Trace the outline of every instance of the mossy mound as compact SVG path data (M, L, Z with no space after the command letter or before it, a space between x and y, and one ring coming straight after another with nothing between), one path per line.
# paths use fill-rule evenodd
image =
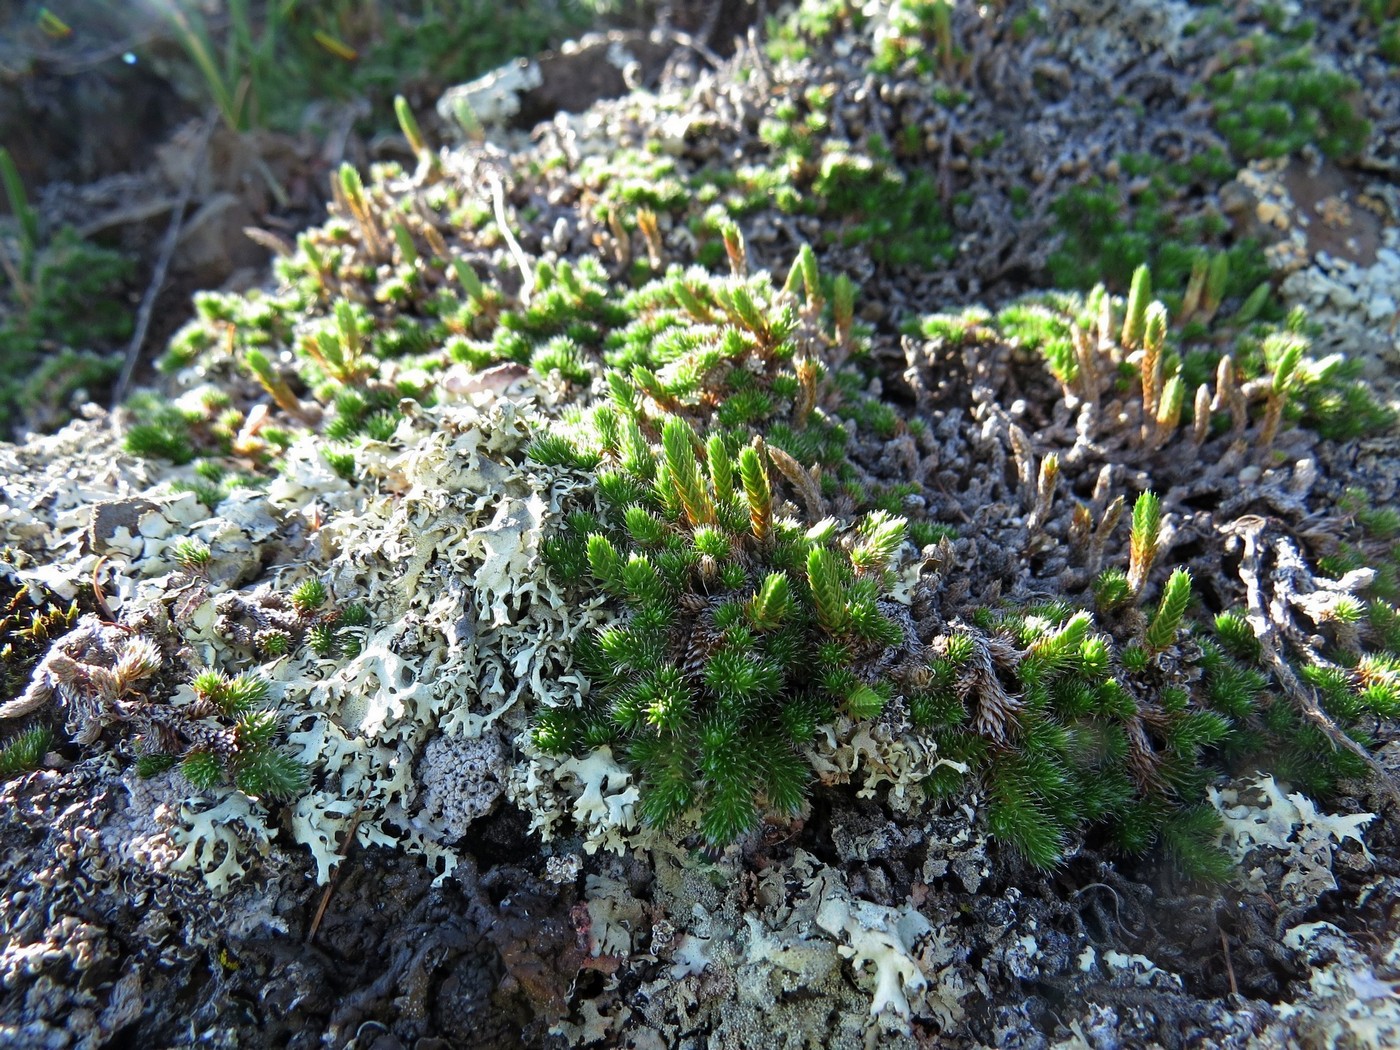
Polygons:
M1198 151L1112 174L1135 185L1136 212L1110 216L1083 170L1017 166L1034 146L995 99L1091 96L1080 70L1169 44L1186 67L1255 28L1174 5L1131 31L1077 7L805 4L771 35L773 51L548 125L532 144L507 137L434 152L402 114L418 164L338 172L328 222L302 234L260 292L205 295L164 358L169 387L134 401L118 432L150 482L150 505L66 548L47 578L87 582L116 554L132 566L113 583L123 624L170 640L160 662L189 687L136 703L102 685L125 659L120 645L54 693L95 728L85 744L154 775L175 757L205 795L162 832L184 847L178 863L223 887L287 880L308 848L323 883L343 864L350 841L425 856L435 873L468 881L498 835L525 858L547 912L571 915L582 954L554 965L620 975L569 1000L512 941L500 961L541 1016L580 1045L648 1030L660 1040L695 1009L717 1039L743 1039L757 1015L738 982L755 978L774 995L786 1044L937 1037L962 1045L1050 1022L1006 1013L1020 981L1055 980L1082 993L1164 975L1111 924L1101 965L1084 921L1049 876L1111 885L1138 906L1192 884L1230 885L1242 850L1219 785L1258 768L1337 806L1389 778L1377 756L1400 709L1391 472L1356 467L1365 440L1384 440L1394 418L1340 357L1313 355L1307 313L1277 299L1261 253L1207 216L1230 154ZM1387 144L1290 96L1299 150L1382 151ZM1121 106L1136 118L1083 148L1151 144L1163 135L1161 86L1127 79ZM1243 976L1260 1023L1285 1025L1267 967L1253 962ZM1229 1043L1240 1012L1181 994L1178 1008ZM65 506L14 532L32 549L65 541L75 510ZM1027 48L1047 65L982 97L975 89ZM164 703L183 728L173 747L153 747L143 719ZM1260 790L1311 828L1332 820L1269 782ZM975 244L1004 215L1034 250ZM874 1006L844 978L840 957L876 971ZM255 712L221 710L233 683L261 682ZM218 733L260 747L259 778ZM1198 930L1153 939L1165 959ZM1089 285L1026 292L1047 274ZM469 754L429 743L459 736L482 745ZM1004 208L974 199L987 185L1005 187ZM1265 91L1264 74L1220 90ZM1309 871L1331 878L1331 845ZM1049 34L1072 26L1076 51Z

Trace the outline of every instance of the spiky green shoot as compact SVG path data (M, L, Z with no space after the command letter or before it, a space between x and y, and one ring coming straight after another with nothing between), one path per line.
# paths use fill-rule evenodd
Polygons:
M290 601L299 614L303 616L310 616L324 604L328 597L328 590L323 582L315 578L311 578L304 581L295 588L290 597Z
M669 415L663 428L662 438L665 464L671 483L692 527L715 523L715 510L695 456L696 435L688 423L679 417Z
M730 263L731 271L735 276L746 276L748 267L746 246L742 233L736 224L727 221L721 227L721 234L725 249Z
M337 633L334 627L329 624L316 624L307 631L307 645L317 657L326 658L334 655L338 646Z
M193 787L200 790L206 790L214 787L222 781L224 774L223 762L219 756L210 750L197 750L186 756L180 765L182 774Z
M246 351L244 358L249 370L268 394L279 407L290 414L299 418L304 414L303 406L286 381L274 367L266 354L255 348Z
M1225 296L1230 276L1230 259L1226 252L1217 252L1211 259L1205 286L1205 298L1204 303L1205 319L1208 320L1216 314Z
M1089 613L1081 611L1073 616L1057 631L1046 635L1032 645L1032 650L1046 670L1060 670L1081 656L1093 622Z
M734 493L733 465L722 438L716 434L710 436L706 443L706 454L714 496L715 506L726 506L731 503Z
M1139 495L1133 507L1130 540L1130 559L1128 573L1128 585L1133 595L1140 594L1145 586L1148 575L1157 556L1161 524L1159 498L1150 490Z
M265 702L269 695L269 685L266 679L253 674L246 673L223 681L215 700L226 714L233 714L245 712Z
M341 165L338 173L342 192L350 208L355 212L357 217L363 211L368 211L363 182L359 173L352 164L346 162Z
M1141 383L1142 388L1145 423L1155 418L1162 397L1164 354L1167 325L1167 313L1165 307L1157 302L1151 302L1147 309L1142 339Z
M430 152L417 121L404 95L396 95L394 101L395 114L401 130L411 149L420 162L430 157Z
M852 718L859 721L877 718L883 710L886 700L883 694L867 684L860 684L849 695L846 702L846 710Z
M308 774L305 766L287 753L265 742L243 748L229 764L234 784L247 795L283 801L295 797L304 791L308 782Z
M751 446L742 450L739 456L739 471L749 512L752 534L761 543L766 542L772 534L773 523L772 506L772 494L766 465L761 450Z
M587 539L587 553L589 566L593 574L611 594L621 593L624 589L621 557L609 539L600 533L595 533Z
M800 284L805 300L815 309L820 309L822 302L818 265L815 254L809 244L803 243L790 268L783 290L789 293L796 293Z
M841 570L835 554L825 547L815 546L808 553L806 561L807 575L817 619L823 630L832 635L839 635L848 627L849 617L846 601L846 589L841 577Z
M461 287L470 300L479 304L485 300L485 290L481 281L469 263L460 258L454 258L451 265Z
M880 575L888 570L905 541L907 533L907 521L903 518L894 516L882 511L876 511L867 518L862 530L862 540L851 553L851 560L858 574Z
M1244 660L1251 661L1258 658L1261 648L1258 638L1245 616L1235 612L1226 611L1217 615L1215 619L1215 629L1226 649L1235 657Z
M1308 345L1306 339L1292 333L1278 333L1265 340L1264 351L1266 358L1274 359L1274 369L1266 404L1265 413L1256 445L1258 449L1268 451L1276 436L1289 400L1290 393L1295 385L1295 376Z
M348 300L340 299L335 304L336 333L338 337L338 357L340 368L337 378L341 378L343 382L355 382L363 377L360 360L363 353L363 342L355 309Z
M1187 570L1178 567L1170 576L1163 590L1158 609L1147 629L1144 641L1149 651L1158 652L1166 649L1174 643L1191 599L1191 576Z
M371 254L378 257L383 255L383 241L373 211L370 207L361 176L352 164L346 162L339 169L337 179L339 191L360 229Z
M177 542L173 548L174 558L182 570L191 575L201 575L207 572L212 560L212 552L206 543L196 539L184 539Z
M391 231L399 249L402 262L410 268L415 267L420 260L420 255L411 233L405 224L400 221L396 221L391 224Z
M18 169L8 151L0 146L0 181L4 187L11 213L18 221L20 232L20 255L19 276L21 281L28 282L34 279L34 265L39 246L39 219L37 211L30 205ZM23 295L29 291L26 286L17 290Z
M1181 311L1183 319L1189 320L1196 318L1197 312L1203 309L1203 300L1210 261L1206 252L1200 252L1193 258L1192 267L1182 301ZM1201 317L1201 321L1208 321L1209 317Z
M791 597L787 575L781 572L773 572L766 577L759 590L749 602L748 611L750 621L756 629L767 630L778 628L791 610Z
M1179 374L1171 377L1164 386L1156 412L1156 421L1159 431L1158 443L1162 442L1174 432L1179 424L1184 404L1186 388L1182 378Z
M1285 395L1288 391L1294 375L1303 358L1308 342L1302 338L1291 334L1271 336L1266 342L1265 351L1267 357L1272 351L1277 353L1271 384L1271 394L1278 396Z
M838 343L842 345L848 344L854 321L854 313L856 294L856 285L846 274L839 274L833 284L832 312L835 325Z
M0 778L5 778L38 768L52 744L52 732L46 727L39 726L28 729L16 735L0 748Z
M1210 805L1196 805L1179 811L1166 821L1162 828L1162 840L1166 850L1180 871L1189 878L1208 883L1224 883L1235 873L1236 867L1232 858L1219 844L1222 829L1220 814Z
M1146 318L1148 306L1151 296L1151 280L1149 268L1145 265L1141 265L1133 273L1122 332L1121 343L1125 349L1136 349L1141 345L1146 329Z
M815 253L809 244L804 243L799 251L798 262L801 270L805 296L808 302L815 309L820 309L823 300L818 263Z
M1273 287L1270 282L1266 281L1258 285L1245 300L1232 319L1232 323L1242 328L1255 320L1267 305L1273 292Z

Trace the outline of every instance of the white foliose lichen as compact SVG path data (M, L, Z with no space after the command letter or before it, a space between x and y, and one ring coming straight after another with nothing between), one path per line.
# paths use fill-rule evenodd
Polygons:
M1208 789L1209 803L1219 812L1224 826L1223 846L1240 864L1240 870L1248 888L1257 893L1266 891L1265 865L1269 855L1258 850L1275 850L1285 869L1279 887L1286 901L1296 905L1316 900L1322 893L1338 888L1333 872L1334 852L1347 839L1355 840L1366 859L1370 858L1360 830L1376 818L1375 814L1334 815L1319 812L1313 801L1301 793L1285 793L1272 776L1264 775L1229 787Z
M616 761L610 748L604 747L578 758L560 758L533 753L527 763L513 771L509 792L513 799L519 799L531 814L531 830L539 832L546 841L554 836L563 808L556 799L541 807L532 803L542 793L564 787L572 799L568 806L576 832L582 836L584 852L592 854L601 849L620 854L632 844L628 836L641 826L635 810L641 792L631 773Z
M939 766L951 766L961 772L967 771L965 764L951 761L939 755L933 742L883 723L857 722L842 714L834 723L820 728L816 739L808 750L808 757L822 783L829 785L859 782L858 798L873 798L887 785L884 795L893 811L903 813L918 809L926 800L923 784Z
M958 1023L966 1013L960 1001L972 990L954 964L957 957L956 938L933 924L907 902L898 909L854 898L839 872L828 868L817 873L810 888L817 904L814 923L839 941L838 953L850 960L857 973L864 975L868 964L872 982L870 1014L883 1026L907 1032L911 1015L935 1019L944 1030Z
M274 665L291 744L313 773L314 788L292 808L293 834L313 851L321 881L329 878L353 822L359 842L391 845L427 855L440 877L454 869L455 818L443 824L448 796L457 796L458 763L432 761L414 766L427 739L471 741L498 734L511 743L526 735L530 716L521 700L572 704L586 685L571 664L572 638L597 624L598 606L565 594L549 579L539 561L540 544L560 514L561 506L587 479L528 461L524 449L534 429L545 422L527 403L481 398L481 405L463 401L416 412L387 443L377 443L356 463L378 495L343 498L346 482L326 479L309 452L289 457L304 469L289 471L269 488L270 502L290 517L314 501L330 509L314 539L327 563L322 574L335 601L356 600L373 620L356 655L340 661L319 659L307 651ZM569 798L568 771L541 770L529 784L506 772L502 760L498 779L510 780L509 796L544 827Z
M310 768L313 788L289 805L293 837L311 850L320 881L329 879L353 823L359 840L421 852L443 876L455 866L451 833L433 824L445 811L443 782L455 778L453 763L426 763L415 784L414 767L425 741L444 735L470 741L494 733L509 746L527 734L530 713L522 702L573 704L587 684L572 668L572 640L601 621L600 600L581 602L551 581L539 562L540 544L573 493L590 485L581 473L536 465L525 456L526 443L549 422L522 388L519 400L492 397L493 391L411 414L390 440L357 447L354 483L330 470L321 454L325 440L308 435L288 449L286 470L263 493L236 489L213 513L191 493L160 493L155 486L181 470L108 455L112 444L105 419L79 423L21 449L0 448L14 483L0 514L0 541L34 552L33 562L8 567L36 593L66 600L88 587L101 558L105 599L124 620L147 609L170 609L190 653L191 670L253 671L267 678L292 753ZM326 582L334 606L356 601L370 613L370 627L355 629L357 652L339 659L318 657L307 646L271 661L221 633L215 606L220 598L254 603L257 593L237 590L250 582L280 594L310 576ZM234 790L189 791L184 803L172 807L175 870L200 870L217 892L225 892L269 845L268 809ZM594 795L582 800L592 766L541 770L511 795L530 814L575 811L582 825L599 830L599 844L631 829L636 789L594 810ZM205 572L189 573L175 545L201 539L211 550Z
M246 873L251 856L266 856L270 850L271 835L266 822L266 812L244 793L229 789L218 802L203 798L186 800L181 804L171 838L182 853L168 865L174 871L199 870L214 894L224 894Z
M1311 967L1308 992L1296 1003L1279 1006L1280 1026L1261 1035L1260 1045L1286 1045L1346 1047L1356 1050L1387 1050L1400 1044L1400 983L1392 975L1400 971L1400 942L1392 932L1384 938L1383 951L1377 958L1370 945L1362 945L1328 922L1310 922L1287 930L1282 943L1305 954ZM1394 879L1384 879L1378 885L1392 900L1397 890Z

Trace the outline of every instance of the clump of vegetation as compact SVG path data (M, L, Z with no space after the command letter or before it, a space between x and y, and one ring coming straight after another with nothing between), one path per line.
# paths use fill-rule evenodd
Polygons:
M1042 353L1053 376L1077 395L1103 396L1130 374L1143 388L1147 412L1162 414L1150 422L1156 436L1146 442L1155 450L1181 422L1191 422L1197 443L1228 430L1240 439L1249 421L1248 398L1241 392L1247 383L1266 409L1261 445L1270 447L1282 421L1303 423L1325 437L1344 440L1387 426L1394 416L1357 377L1358 364L1336 354L1320 358L1309 353L1311 325L1304 310L1296 309L1280 320L1267 320L1269 285L1261 284L1230 312L1224 312L1229 256L1199 257L1188 280L1175 325L1165 303L1151 303L1151 271L1144 265L1135 270L1120 337L1115 327L1112 298L1102 284L1083 297L1051 293L1029 297L1002 310L996 321L1002 334ZM1095 334L1109 357L1096 366L1097 352L1086 356L1083 336L1074 336L1074 327ZM937 316L909 329L943 337L949 331ZM983 337L996 337L980 317L976 327ZM970 326L954 324L952 331L967 331ZM1214 393L1206 388L1212 377L1217 382ZM1128 360L1142 347L1140 361Z
M904 540L904 521L878 513L864 517L841 546L834 520L808 528L774 516L767 452L761 443L734 450L719 433L704 441L681 417L664 423L659 456L649 446L631 447L603 484L612 497L607 521L578 513L547 551L550 565L563 579L597 586L628 608L627 618L582 640L577 660L596 685L584 707L547 710L534 728L535 745L554 753L608 745L625 752L643 779L642 813L653 825L668 826L697 805L701 832L710 844L721 847L752 828L766 809L790 816L800 807L811 771L799 752L838 706L856 720L877 717L889 696L865 679L904 642L904 631L881 605L883 577Z
M1361 0L1361 10L1365 16L1366 22L1363 28L1374 34L1376 47L1382 56L1390 63L1400 65L1400 4L1395 0Z
M892 560L910 535L921 547L950 537L946 525L905 511L920 485L872 484L849 456L855 436L893 439L910 427L892 406L866 393L869 332L856 321L854 284L819 274L814 251L804 248L783 285L749 269L747 246L733 223L710 214L706 244L725 277L699 267L631 268L631 289L594 261L520 264L523 292L508 295L418 218L391 205L397 171L385 167L367 184L347 169L337 180L336 216L280 265L286 284L274 297L206 297L167 361L221 361L265 407L239 410L196 399L151 408L152 447L211 462L254 446L259 470L275 467L283 442L260 440L268 426L320 433L331 465L353 479L356 443L392 437L404 396L431 403L440 369L524 365L571 397L606 389L606 399L569 413L531 448L537 462L589 471L597 480L599 506L576 510L545 550L552 573L617 604L618 622L581 640L578 661L595 685L583 705L542 712L532 735L542 749L568 753L609 745L638 771L644 815L656 825L693 824L711 846L733 842L768 812L789 815L802 805L813 778L803 752L831 719L906 721L951 760L925 786L933 798L976 786L990 794L989 829L1035 864L1048 867L1092 828L1131 853L1163 845L1187 872L1210 877L1222 871L1202 790L1212 768L1265 747L1312 765L1314 783L1331 783L1350 759L1318 760L1311 745L1327 743L1289 705L1262 700L1270 675L1219 648L1191 614L1191 578L1176 572L1149 608L1151 556L1112 569L1110 513L1081 538L1099 564L1060 604L985 608L975 622L918 635L885 590ZM1100 287L1087 296L1049 295L964 322L930 319L910 331L955 341L1010 340L1044 355L1051 376L1082 402L1141 387L1139 455L1155 465L1173 441L1239 440L1263 418L1262 449L1291 417L1324 427L1356 413L1338 364L1310 360L1302 322L1265 323L1267 291L1245 250L1182 253L1175 326L1138 266L1127 304ZM303 643L328 656L343 644L311 593L263 605L287 622L276 639L244 618L251 651L274 658ZM500 215L467 209L447 187L428 186L420 198L506 246ZM623 203L650 247L666 196ZM1251 415L1244 385L1270 377L1261 415ZM373 306L346 293L373 275ZM1134 547L1157 528L1143 508ZM1048 459L1042 469L1047 505L1056 477ZM220 629L239 642L237 612Z
M722 229L757 211L775 206L784 214L821 218L825 243L864 247L875 261L893 267L934 267L951 259L955 253L948 206L935 180L921 163L898 156L895 146L874 133L854 142L833 138L831 115L837 101L829 91L815 86L802 92L790 87L774 97L760 122L759 135L767 154L734 169L709 165L687 172L671 157L630 150L583 164L582 179L599 187L594 213L625 234L635 230L652 242L646 231L661 214L689 230L696 242L695 260L709 269L725 263ZM641 262L643 280L656 269Z
M277 265L283 286L263 296L208 296L166 360L172 371L196 362L226 380L229 402L207 397L149 406L147 445L209 472L228 461L265 477L293 434L316 434L332 467L350 482L365 444L403 439L403 415L439 396L444 372L532 376L558 418L530 447L534 462L590 477L543 551L550 573L615 619L578 641L577 664L591 682L580 702L538 713L532 743L558 755L608 746L637 774L645 818L720 847L802 809L815 780L809 753L865 723L946 760L920 785L929 800L982 795L987 829L1035 866L1052 867L1088 835L1135 854L1160 846L1189 874L1218 878L1226 869L1204 787L1220 771L1261 756L1318 792L1365 764L1336 740L1393 711L1390 599L1332 603L1325 624L1301 624L1298 636L1330 639L1312 651L1264 637L1256 609L1221 611L1244 589L1168 559L1169 522L1207 462L1219 487L1192 489L1193 514L1244 476L1284 468L1294 422L1337 437L1386 418L1338 360L1312 358L1302 316L1276 317L1258 247L1234 241L1211 211L1171 220L1233 167L1220 152L1166 163L1128 155L1052 207L1064 238L1051 263L1066 283L1093 290L1033 295L999 311L925 317L907 326L905 387L882 398L874 381L899 381L871 359L872 330L857 322L854 282L818 272L816 251L805 247L782 284L754 268L736 222L762 207L819 217L829 242L865 245L877 263L929 267L952 250L947 200L915 163L921 142L833 142L834 92L811 86L777 92L760 128L763 161L737 171L688 171L680 157L641 148L582 165L582 224L593 232L600 259L533 258L512 232L530 213L499 184L476 200L423 159L422 135L405 122L420 168L338 172L331 220ZM328 657L343 645L314 581L226 614L217 629L264 660L305 645ZM934 63L916 74L953 80L962 70L956 43L939 57L939 4L927 4L882 57L901 67L921 64L914 42L933 43ZM1025 512L959 504L953 490L965 459L1025 494ZM1312 683L1322 698L1321 719L1283 689L1288 675ZM805 4L806 16L858 21L867 9ZM997 397L1013 386L1025 412L1011 420ZM920 377L919 339L944 370ZM932 508L965 513L961 540ZM976 441L960 428L969 415L982 425ZM1004 376L976 370L1009 359ZM910 538L926 560L910 564Z
M726 844L754 826L764 812L791 813L801 805L812 774L801 757L817 727L832 719L907 721L948 760L924 786L933 798L949 797L975 784L988 794L990 832L1038 866L1053 866L1075 838L1096 827L1129 854L1160 845L1191 875L1216 879L1229 869L1203 792L1214 770L1238 755L1268 751L1313 765L1309 783L1322 788L1355 768L1286 703L1267 698L1268 673L1228 655L1192 617L1192 578L1182 569L1169 574L1156 601L1143 609L1163 527L1158 499L1149 492L1135 500L1126 563L1087 578L1083 592L1047 604L980 609L972 622L920 637L883 588L908 531L905 521L877 510L839 522L817 518L796 462L775 473L772 448L757 435L781 430L795 402L746 426L726 429L725 371L694 372L685 388L612 379L612 397L567 432L538 439L533 455L544 462L589 470L598 477L599 511L575 511L545 550L551 571L570 584L599 591L618 604L619 620L581 640L577 659L594 686L580 706L546 710L536 723L533 739L542 750L571 753L609 745L635 768L643 786L641 810L657 826L692 820L710 846ZM1156 428L1175 428L1187 390L1177 374L1182 359L1166 347L1165 307L1151 302L1146 271L1140 271L1114 341L1145 352L1140 382ZM746 310L748 331L779 330L788 299L756 293L755 314ZM1062 381L1086 393L1075 365L1046 345L1047 361ZM781 482L809 509L806 520L774 515ZM1285 392L1302 356L1294 352L1274 385ZM1111 307L1102 289L1094 294L1097 325ZM1158 450L1170 435L1153 428L1144 447ZM1055 466L1047 459L1040 487L1053 491ZM1101 545L1117 522L1110 510L1098 530ZM804 286L801 260L789 289ZM840 415L839 398L823 412Z
M950 0L900 0L890 6L885 15L885 27L874 41L874 54L869 68L877 74L890 75L907 63L921 74L936 74L946 81L956 81L964 75L968 56L958 44L954 26L957 5Z
M777 420L767 436L778 450L831 468L816 483L827 498L846 490L856 500L884 496L895 511L902 493L863 493L842 452L849 424L891 437L898 426L892 409L858 393L867 382L856 368L829 368L819 361L797 299L772 312L775 291L766 279L746 277L746 251L737 227L725 221L716 230L716 244L732 270L728 277L678 266L632 290L613 280L596 260L541 262L530 269L528 289L512 297L489 285L418 216L397 214L388 202L396 169L387 168L368 186L347 168L337 180L340 214L322 230L302 235L302 249L279 267L287 284L276 296L199 296L196 319L176 336L162 366L175 371L197 359L230 375L228 386L268 400L250 408L206 387L173 402L144 396L131 404L137 421L125 442L130 452L191 464L210 484L247 483L247 466L272 470L295 433L315 432L325 439L321 455L342 478L356 479L355 449L364 442L390 440L400 421L404 397L429 406L437 397L437 374L454 363L479 372L503 364L522 364L578 393L610 370L658 403L695 405L699 397L722 393L721 421L726 427L756 426L803 402L799 425ZM854 286L848 278L821 279L809 248L789 283L807 287L805 309L824 321L822 339L836 344L835 361L858 364L868 347L868 331L854 317ZM380 288L392 287L374 310L342 293L376 260ZM843 403L842 420L815 413L819 398ZM451 195L429 195L448 217L461 207Z
M426 0L410 0L387 6L355 0L327 6L288 1L258 7L246 0L231 0L225 6L226 24L216 29L188 5L162 0L159 5L226 125L236 131L262 126L294 131L302 126L307 105L317 100L363 98L383 118L394 95L407 90L418 96L439 92L447 85L469 80L513 57L532 54L584 30L615 5L605 0L580 4L569 0L536 0L507 10L483 0L469 0L446 8ZM405 82L405 70L413 71L422 80Z
M362 636L358 629L368 626L370 619L367 609L359 602L333 603L328 587L317 578L311 577L304 580L287 594L263 587L246 597L235 593L224 594L216 603L217 613L216 630L226 639L264 660L275 660L293 653L305 643L317 657L324 659L338 656L353 657L359 652ZM202 573L206 549L190 540L176 553L188 566L186 572Z
M1342 72L1317 64L1307 45L1293 46L1283 39L1258 33L1241 49L1239 61L1212 77L1207 86L1215 101L1215 124L1237 158L1244 160L1294 155L1310 144L1330 158L1352 157L1363 151L1370 130L1368 121L1356 110L1357 81Z
M12 597L0 626L7 691L13 696L0 709L0 719L30 718L32 723L0 752L0 768L5 775L35 766L50 745L51 712L57 707L74 742L88 746L115 726L138 740L142 756L137 768L146 775L180 762L189 780L203 788L228 779L244 792L270 798L288 798L302 790L308 780L305 767L277 744L278 718L266 705L270 689L267 680L247 674L231 678L210 670L194 677L194 699L181 704L149 695L170 657L166 641L91 615L78 619L77 608L21 610L26 595L22 589ZM207 547L191 540L176 549L176 560L191 578L206 573L213 557Z
M71 629L79 616L77 601L62 605L50 599L37 604L32 600L28 586L0 580L0 647L0 687L6 696L16 696L28 682L30 672L42 656L50 643ZM29 560L23 553L8 549L0 552L0 563L24 565Z
M1400 538L1400 511L1393 507L1376 507L1364 489L1353 487L1346 491L1339 508L1345 515L1346 530L1336 548L1320 560L1319 569L1327 575L1339 579L1354 571L1368 571L1372 573L1366 588L1367 603L1362 608L1345 610L1340 622L1365 622L1382 637L1386 648L1400 653L1400 624L1394 606L1400 603L1400 548L1395 541Z
M585 706L544 712L533 732L538 747L559 753L606 745L626 752L644 781L643 812L654 825L672 825L695 804L707 842L723 846L751 828L765 810L792 814L804 798L810 770L798 751L837 709L858 720L876 717L891 694L875 672L909 639L883 597L892 558L904 543L906 521L879 509L857 517L847 530L833 518L803 522L779 513L775 475L794 487L811 515L824 502L819 477L801 463L840 463L849 432L837 422L843 398L839 363L856 347L850 282L833 284L829 326L812 327L828 303L812 252L804 249L782 290L763 274L743 278L746 250L736 231L729 230L732 277L676 270L626 299L635 319L607 341L610 397L570 430L538 438L531 453L540 462L596 471L604 516L578 511L544 549L546 562L564 582L601 589L628 610L622 623L581 640L578 659L596 685ZM808 688L815 667L821 684Z
M228 677L212 670L197 674L192 682L195 699L183 707L170 709L168 716L153 721L136 768L140 775L151 776L177 765L183 775L197 789L206 789L229 782L246 794L275 800L295 797L305 789L309 777L305 766L276 743L278 720L275 712L264 708L270 691L266 680L250 674Z
M46 237L37 212L30 206L17 170L7 151L0 147L0 176L16 226L14 239L0 242L0 267L7 279L0 295L0 359L4 365L4 378L0 380L0 433L9 434L24 420L27 396L45 390L50 404L61 407L75 384L101 382L111 377L119 366L110 362L84 363L83 372L52 389L53 375L30 380L31 373L64 352L70 364L78 363L72 352L110 349L131 334L131 311L123 298L133 267L130 258L83 240L69 227Z
M980 609L973 626L1001 637L988 651L1009 702L998 701L1034 739L1034 719L1049 718L1057 744L1039 751L1060 773L1031 790L1023 777L999 786L996 749L988 747L966 699L978 691L956 673L980 639L935 641L946 651L935 666L936 699L911 706L916 722L934 727L942 752L961 756L1000 800L993 823L1029 856L1051 857L1081 820L1102 822L1115 842L1133 852L1157 838L1195 874L1219 873L1218 856L1209 849L1209 815L1195 805L1210 769L1263 761L1293 783L1322 794L1367 769L1360 753L1338 742L1363 735L1365 720L1395 714L1393 617L1388 608L1337 595L1322 602L1309 629L1289 628L1295 641L1324 629L1337 645L1323 649L1259 636L1269 615L1258 610L1195 619L1190 576L1178 569L1165 582L1154 613L1140 608L1160 553L1162 505L1153 493L1141 494L1132 509L1127 564L1104 567L1125 502L1102 493L1097 512L1078 502L1068 522L1069 564L1083 563L1088 575L1060 575L1065 599L1049 608ZM1190 284L1188 321L1175 327L1164 304L1152 301L1149 271L1138 269L1127 300L1113 299L1101 286L1086 296L1042 295L1004 309L996 319L976 310L962 317L930 316L914 331L949 346L991 346L1005 337L1041 352L1085 434L1115 444L1114 462L1135 464L1162 484L1208 490L1200 464L1242 465L1246 449L1266 459L1289 421L1336 434L1345 424L1338 413L1313 408L1346 400L1349 383L1338 379L1336 362L1310 359L1299 316L1281 325L1216 314L1209 273ZM1087 665L1065 657L1052 674L1025 657L1053 644L1048 639L1071 624L1093 641ZM1033 491L1032 522L1043 521L1054 496L1063 450L1046 450ZM1343 556L1318 567L1335 575L1382 559ZM1300 689L1279 687L1300 678L1321 691L1321 714ZM1117 419L1096 428L1097 404L1114 397ZM1091 718L1092 738L1118 740L1105 752L1082 750ZM964 780L946 768L934 779L937 790L952 790ZM1119 691L1127 698L1118 709L1090 701ZM1098 794L1117 781L1119 802L1105 808ZM1122 767L1124 731L1138 755ZM1110 716L1141 721L1105 729L1100 720ZM1357 510L1383 531L1387 517ZM1368 412L1385 414L1368 396ZM1182 443L1197 446L1182 460Z
M1163 675L1153 657L1179 651L1179 635L1191 592L1189 575L1174 572L1155 612L1147 620L1133 607L1131 617L1139 627L1119 643L1116 616L1096 617L1065 602L1010 611L984 611L975 626L934 640L935 657L921 674L926 686L909 699L914 725L928 732L951 764L942 766L927 785L934 797L956 796L969 781L981 784L988 795L987 827L1039 867L1052 867L1086 826L1100 825L1120 851L1137 855L1160 843L1183 871L1195 877L1218 878L1228 873L1229 861L1215 846L1216 819L1202 800L1211 772L1209 757L1236 727L1219 705L1192 694L1179 674Z
M933 178L919 164L903 164L890 145L874 134L855 144L831 137L830 112L836 101L829 92L815 89L775 100L758 133L771 152L765 163L744 169L733 176L701 171L693 180L701 199L714 195L728 218L738 218L757 204L765 207L770 199L785 213L820 216L830 243L865 246L874 260L896 267L934 267L953 258L954 248L948 209Z
M1209 206L1181 219L1187 197L1223 184L1234 175L1234 166L1217 151L1198 154L1184 163L1168 164L1150 156L1124 155L1114 164L1118 176L1110 181L1096 177L1066 191L1051 205L1059 244L1047 259L1047 271L1055 288L1085 290L1100 282L1119 292L1126 291L1134 270L1148 264L1168 304L1178 307L1198 266L1219 267L1210 290L1218 301L1242 300L1270 277L1261 245L1251 239L1233 239L1226 218Z

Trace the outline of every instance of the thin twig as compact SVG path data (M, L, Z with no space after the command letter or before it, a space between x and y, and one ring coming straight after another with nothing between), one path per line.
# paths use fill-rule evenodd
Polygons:
M179 198L176 202L160 253L138 312L136 326L127 349L122 371L113 391L112 406L117 407L124 400L142 350L156 302L164 283L183 226L184 214L191 198L208 149L209 142L218 119L213 112L207 115L199 144Z
M355 840L355 836L361 819L365 800L361 798L354 813L345 839L337 852L337 863L325 888L306 938L306 943L311 943L316 936L334 890L337 886L342 864Z
M94 599L94 604L106 623L116 625L116 617L107 602L99 579L101 570L107 559L107 554L99 556L92 569L91 583Z
M710 37L713 33L721 5L716 4L708 20L708 26L702 27L699 33L695 35L672 29L666 31L667 36L681 46L695 52L715 69L722 68L724 60L708 46Z
M1226 965L1229 983L1232 995L1239 995L1239 989L1234 969L1228 940L1223 929L1219 929L1220 937Z

